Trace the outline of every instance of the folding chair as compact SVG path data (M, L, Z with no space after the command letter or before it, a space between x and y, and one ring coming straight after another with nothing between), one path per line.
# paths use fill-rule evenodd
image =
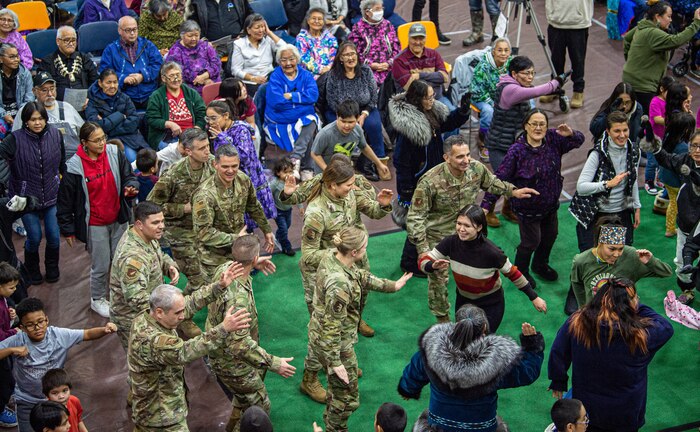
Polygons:
M44 30L49 28L51 24L45 2L40 1L28 1L24 2L12 3L6 7L16 13L19 19L19 27L15 30L19 31L32 30Z
M84 24L78 28L78 51L93 53L93 62L99 66L102 51L111 43L119 38L118 29L118 23L113 21L103 21Z
M289 43L294 44L295 40L284 28L287 24L288 20L282 0L256 0L248 2L250 5L254 12L261 14L265 19L270 29L279 37Z
M220 82L216 82L204 86L202 89L202 97L205 105L207 105L219 96L219 91L221 83Z
M35 60L43 58L55 52L58 48L56 43L57 31L56 29L48 29L46 30L42 30L30 33L26 37L26 41L30 49Z

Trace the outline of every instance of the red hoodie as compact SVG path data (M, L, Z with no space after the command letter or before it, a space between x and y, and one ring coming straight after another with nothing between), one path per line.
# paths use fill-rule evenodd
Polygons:
M78 146L77 155L81 158L84 172L84 178L87 185L90 213L89 226L102 226L109 225L117 221L120 204L120 197L117 191L115 180L108 159L106 150L100 154L97 160L92 160L87 154L81 146Z

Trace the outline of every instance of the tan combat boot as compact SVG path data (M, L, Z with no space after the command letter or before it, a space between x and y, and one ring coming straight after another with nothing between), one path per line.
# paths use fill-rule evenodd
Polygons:
M189 340L202 334L201 329L190 319L186 319L179 324L178 328Z
M496 228L501 226L500 220L498 218L494 211L491 211L486 215L486 219L488 227Z
M366 337L373 337L375 334L375 330L367 324L365 320L361 318L361 320L358 327L358 332L362 335Z
M303 376L302 382L300 386L301 392L306 394L313 400L319 403L326 404L326 391L323 387L318 378L318 373L305 370Z
M392 177L390 172L388 175L382 175L377 169L379 177L382 181L386 181L391 180ZM379 160L382 164L388 168L389 168L388 164L390 159L387 155L386 157L379 158Z
M573 92L573 97L570 103L570 107L576 109L581 108L583 105L584 100L584 96L582 92Z
M542 103L550 103L555 101L556 100L558 96L553 94L549 94L551 95L544 95L539 97L539 102Z

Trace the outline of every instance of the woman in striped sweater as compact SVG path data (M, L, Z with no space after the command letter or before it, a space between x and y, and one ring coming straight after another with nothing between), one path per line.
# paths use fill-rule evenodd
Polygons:
M487 238L487 230L486 217L482 209L477 205L472 204L465 207L458 213L456 224L456 234L446 237L431 251L418 261L422 271L429 272L439 269L451 268L457 287L455 311L468 302L484 309L488 319L490 332L495 333L502 320L505 307L505 301L499 272L508 277L531 301L536 310L546 313L547 309L546 301L540 298L517 267L511 264L508 258L500 248Z

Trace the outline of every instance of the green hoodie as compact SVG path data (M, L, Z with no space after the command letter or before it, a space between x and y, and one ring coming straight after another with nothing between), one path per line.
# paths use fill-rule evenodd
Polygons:
M675 35L671 35L659 28L655 22L644 19L624 37L624 53L626 62L623 68L623 81L631 84L636 91L656 94L660 79L664 76L666 67L670 60L670 50L677 48L690 41L695 34L700 30L700 20L695 20L682 32Z

